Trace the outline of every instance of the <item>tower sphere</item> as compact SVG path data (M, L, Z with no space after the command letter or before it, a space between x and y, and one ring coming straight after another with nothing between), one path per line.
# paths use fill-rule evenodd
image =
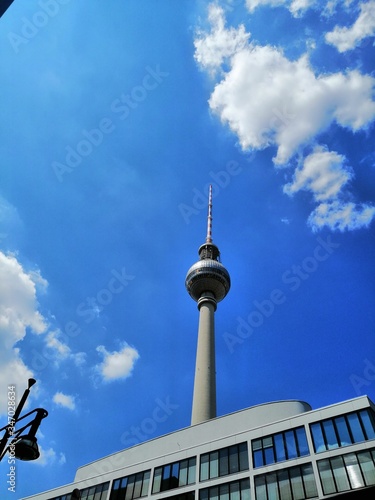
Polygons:
M230 288L230 277L228 272L218 259L219 255L218 248L213 243L201 245L199 252L201 259L190 268L187 274L185 281L186 288L191 297L196 301L205 293L209 292L213 294L217 302L221 301L227 294Z

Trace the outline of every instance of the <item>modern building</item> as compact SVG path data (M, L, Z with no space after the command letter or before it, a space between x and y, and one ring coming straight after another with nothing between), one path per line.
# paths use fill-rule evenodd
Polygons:
M189 269L186 279L186 288L199 307L199 322L197 354L191 427L142 443L83 466L78 469L73 483L29 497L28 500L71 500L73 490L80 490L81 500L132 500L138 499L163 500L292 500L341 498L369 500L375 498L375 405L365 396L314 410L305 402L292 400L267 403L220 417L216 416L214 317L217 303L225 297L230 287L229 273L221 263L219 250L212 242L212 195L210 191L206 242L199 248L200 260Z

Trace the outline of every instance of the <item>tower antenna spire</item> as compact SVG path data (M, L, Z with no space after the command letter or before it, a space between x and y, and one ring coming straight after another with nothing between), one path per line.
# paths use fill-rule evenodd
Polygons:
M212 185L210 185L209 187L209 191L208 210L207 229L206 243L212 243Z

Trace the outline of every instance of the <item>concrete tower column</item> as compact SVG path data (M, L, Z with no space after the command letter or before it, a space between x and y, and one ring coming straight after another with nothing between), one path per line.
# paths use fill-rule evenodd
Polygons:
M210 187L208 210L208 218L206 242L200 246L198 253L200 258L188 271L185 282L188 293L198 303L199 315L199 324L193 399L192 418L191 423L194 425L216 417L216 384L215 361L215 339L214 316L218 302L224 298L230 289L230 275L220 261L220 252L218 248L212 241L212 188Z
M217 303L213 295L208 292L198 300L199 318L198 339L197 348L192 413L191 425L216 417L216 379L215 356L215 338L214 315Z

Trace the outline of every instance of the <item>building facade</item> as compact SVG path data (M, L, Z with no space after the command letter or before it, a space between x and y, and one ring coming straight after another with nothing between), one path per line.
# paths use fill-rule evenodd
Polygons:
M80 490L82 500L113 500L158 499L189 500L292 500L341 498L370 500L375 497L375 406L365 395L351 400L314 410L306 403L299 401L282 401L260 405L207 421L134 446L91 463L78 469L73 483L28 498L28 500L70 500L72 491L76 488Z

